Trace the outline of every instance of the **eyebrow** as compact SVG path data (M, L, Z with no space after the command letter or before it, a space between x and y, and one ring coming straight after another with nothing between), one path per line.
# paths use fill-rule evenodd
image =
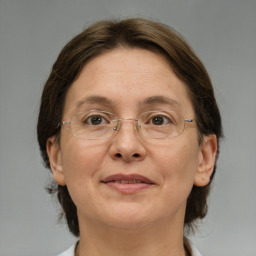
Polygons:
M96 104L111 105L113 104L111 100L110 100L105 97L101 96L98 96L94 95L96 96L91 96L81 99L83 100L78 101L77 105L76 103L76 108L79 108L81 105L86 104Z
M176 100L169 98L168 97L159 95L160 96L154 96L146 98L143 102L144 105L157 104L165 104L175 106L179 105L179 104Z
M106 97L94 95L82 99L76 104L76 108L78 108L84 104L100 104L109 106L114 105L112 101ZM158 95L156 96L152 96L147 98L142 101L142 105L162 104L170 105L172 106L176 106L180 104L175 100L164 96Z

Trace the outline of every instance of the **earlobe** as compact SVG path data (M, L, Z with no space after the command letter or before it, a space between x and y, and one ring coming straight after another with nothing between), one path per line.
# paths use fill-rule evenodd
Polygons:
M208 185L210 181L210 179L214 169L217 152L217 146L218 148L216 135L212 134L211 135L205 136L204 136L202 144L200 150L199 154L198 169L195 176L194 185L201 187Z
M56 138L55 136L48 138L46 147L48 156L49 157L50 165L53 176L55 180L58 184L64 186L65 184L66 186L65 179L62 167L62 159L60 147L58 143L56 142Z

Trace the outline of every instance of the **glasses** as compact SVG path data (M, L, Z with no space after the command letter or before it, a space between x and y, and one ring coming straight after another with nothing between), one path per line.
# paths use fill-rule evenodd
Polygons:
M58 124L57 129L63 125L70 125L73 136L83 139L88 140L103 140L111 137L118 133L121 127L121 123L124 121L133 121L136 131L143 137L153 139L164 139L173 138L181 135L185 128L185 123L193 123L196 121L192 119L185 119L179 114L175 111L150 111L141 113L136 119L128 118L118 118L115 114L105 111L91 110L87 112L79 112L72 116L70 121L62 122Z

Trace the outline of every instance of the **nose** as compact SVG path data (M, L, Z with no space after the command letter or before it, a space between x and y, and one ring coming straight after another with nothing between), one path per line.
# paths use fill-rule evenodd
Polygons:
M134 161L140 161L144 159L146 155L146 149L140 137L138 134L136 127L136 121L127 119L126 120L122 120L122 121L119 125L118 130L116 136L112 139L112 143L110 149L110 153L112 158L116 160L122 160L127 162Z

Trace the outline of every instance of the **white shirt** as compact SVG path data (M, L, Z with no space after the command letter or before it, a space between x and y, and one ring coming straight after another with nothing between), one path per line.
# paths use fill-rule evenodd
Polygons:
M191 243L191 241L187 239L187 242L190 248L189 247L191 255L192 256L202 256L195 246ZM75 252L76 244L73 244L69 249L62 253L57 256L75 256Z

